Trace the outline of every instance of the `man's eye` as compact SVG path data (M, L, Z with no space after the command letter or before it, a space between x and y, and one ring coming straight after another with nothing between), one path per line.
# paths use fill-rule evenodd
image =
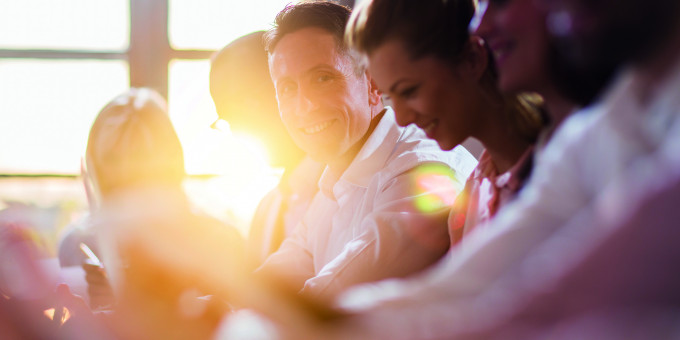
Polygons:
M285 83L287 84L282 84L279 88L279 93L282 94L288 94L294 92L296 89L297 88L295 84L289 83Z
M330 75L326 74L321 74L323 75L318 75L316 79L318 81L316 82L322 83L327 82L332 80L334 78Z

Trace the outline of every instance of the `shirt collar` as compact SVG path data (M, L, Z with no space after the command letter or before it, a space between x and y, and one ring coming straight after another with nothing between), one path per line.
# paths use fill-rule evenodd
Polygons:
M500 188L505 187L514 192L517 192L521 187L525 179L529 176L533 164L533 155L534 147L532 146L527 149L516 163L508 170L502 174L498 175L495 180L495 185Z
M384 115L346 170L339 176L331 172L327 166L319 181L319 187L324 194L329 197L334 197L333 188L338 181L346 182L352 185L363 187L368 187L370 181L373 175L381 170L391 155L402 134L403 128L399 127L396 123L393 110L387 106L383 111Z
M480 157L477 169L475 171L475 178L488 178L490 182L494 184L495 187L500 188L506 187L512 191L517 191L527 177L532 166L534 147L532 146L527 149L513 166L502 174L498 173L489 153L485 150Z

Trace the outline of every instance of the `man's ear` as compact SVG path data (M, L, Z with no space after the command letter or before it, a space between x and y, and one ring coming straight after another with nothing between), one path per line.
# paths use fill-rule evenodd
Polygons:
M463 58L461 62L458 66L459 72L464 75L469 77L477 81L481 79L489 64L490 60L488 51L485 46L485 43L481 37L472 35L469 39L463 52Z
M367 69L366 71L364 71L368 82L369 96L369 104L374 105L378 105L381 101L381 96L382 94L374 80L371 76Z

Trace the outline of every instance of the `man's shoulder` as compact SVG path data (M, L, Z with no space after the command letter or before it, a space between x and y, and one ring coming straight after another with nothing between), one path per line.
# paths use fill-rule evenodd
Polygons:
M436 141L428 138L422 130L415 126L410 125L406 127L402 127L402 133L400 139L396 144L393 152L386 165L386 169L393 169L395 174L403 173L424 163L442 163L447 165L457 172L461 173L462 177L467 178L476 166L478 162L473 155L466 149L462 146L458 146L451 150L445 151L440 148Z

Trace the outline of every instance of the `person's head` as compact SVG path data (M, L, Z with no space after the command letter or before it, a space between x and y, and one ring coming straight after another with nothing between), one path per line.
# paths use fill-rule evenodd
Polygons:
M344 43L343 34L351 12L345 7L328 2L311 2L288 6L277 15L274 28L265 35L266 47L269 54L269 65L282 119L294 141L314 159L323 163L333 163L349 157L360 147L369 131L372 120L383 109L379 94L370 77Z
M506 92L539 91L544 87L549 80L548 69L549 37L545 24L545 12L536 7L533 0L482 0L480 4L481 17L476 28L475 33L484 39L493 52L496 65L499 75L499 88Z
M585 63L607 63L619 64L643 59L654 52L669 34L671 27L677 26L680 2L673 0L660 0L656 1L630 0L623 1L609 0L535 0L549 10L548 25L551 32L563 45L562 52L571 58L572 62Z
M678 22L677 18L680 14L680 2L673 0L663 0L651 2L639 0L616 1L610 0L536 0L537 5L547 9L547 26L556 45L562 67L555 70L566 69L558 77L557 81L567 94L583 103L583 89L594 88L593 84L606 84L612 73L628 63L642 61L664 46L664 42L673 28Z
M145 88L133 88L115 98L102 109L90 129L86 152L86 159L89 174L102 198L119 191L149 186L165 186L172 187L180 185L185 176L183 152L178 138L167 113L167 106L163 97L155 91Z
M481 0L478 15L478 24L475 28L475 33L485 39L494 53L499 75L499 86L505 92L534 91L540 93L552 92L585 105L593 100L609 80L613 72L611 68L603 67L584 69L565 63L563 55L558 51L546 25L547 11L543 6L538 5L536 0ZM571 88L563 85L576 78L589 78L588 82L577 87Z
M491 121L507 124L532 142L543 122L535 110L524 108L516 97L505 98L499 93L496 83L496 73L488 50L480 38L468 35L468 27L475 12L475 0L367 0L361 2L353 14L347 29L346 38L349 44L367 57L369 70L381 90L390 96L400 125L415 124L424 129L430 138L436 139L443 149L451 149L469 137L480 138L486 125Z
M268 150L272 165L288 168L297 164L304 154L295 144L283 125L279 116L274 88L269 74L268 63L263 38L264 31L259 31L247 35L235 40L213 55L211 62L210 77L210 91L219 117L228 122L233 131L243 131L261 140Z

